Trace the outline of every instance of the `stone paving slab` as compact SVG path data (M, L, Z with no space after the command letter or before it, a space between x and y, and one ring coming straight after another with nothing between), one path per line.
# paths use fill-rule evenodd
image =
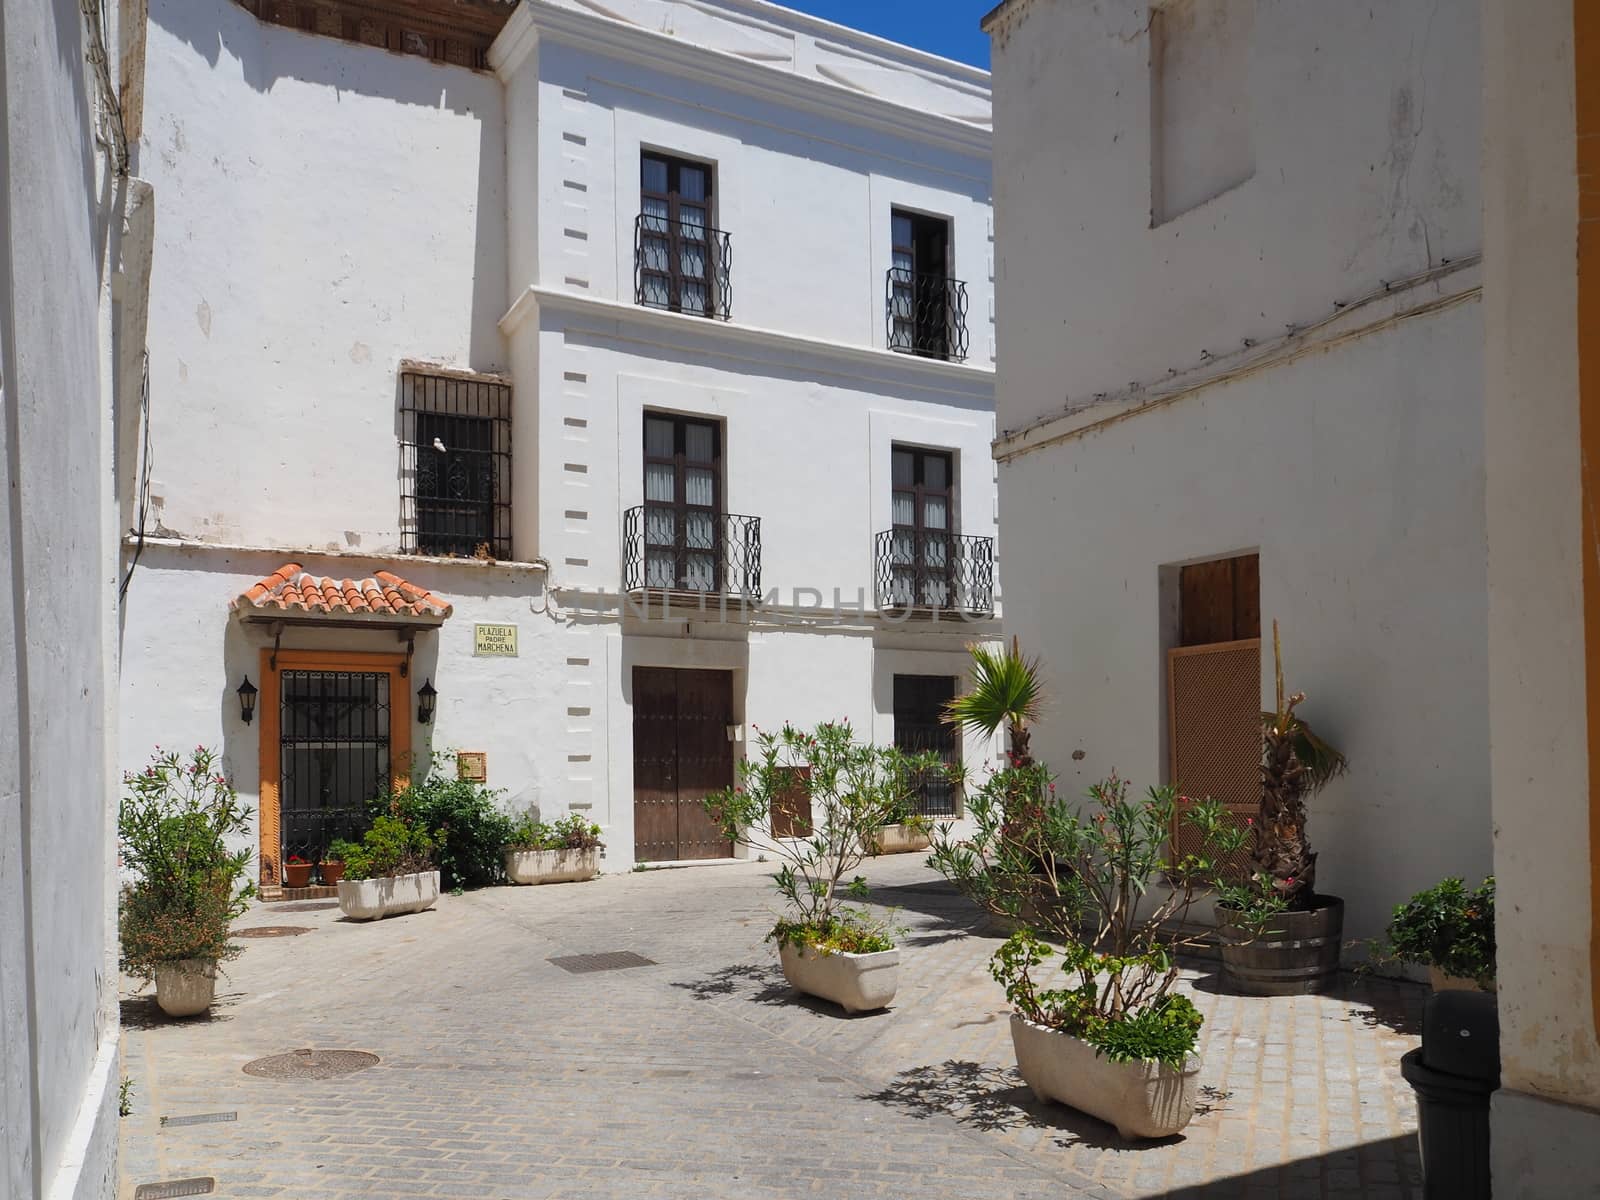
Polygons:
M141 1183L212 1175L218 1196L322 1200L349 1197L892 1197L1285 1197L1420 1200L1413 1100L1398 1071L1399 1056L1413 1045L1423 991L1410 985L1347 980L1333 996L1260 999L1222 995L1205 972L1186 972L1186 983L1204 1014L1204 1103L1185 1135L1162 1143L1127 1144L1100 1121L1032 1099L1014 1070L1003 996L984 968L999 938L913 854L871 861L864 873L906 927L900 995L890 1012L852 1017L789 991L763 938L774 916L764 864L632 873L575 885L491 889L441 900L436 910L365 925L342 921L336 909L294 913L304 936L253 940L219 985L220 1001L211 1019L167 1023L144 995L124 1000L123 1071L135 1081L134 1114L122 1121L123 1200ZM247 1061L303 1047L370 1050L380 1065L325 1082L258 1079L241 1072ZM546 959L631 949L657 965L573 976ZM237 1111L236 1122L161 1128L159 1117ZM262 904L240 926L290 923Z

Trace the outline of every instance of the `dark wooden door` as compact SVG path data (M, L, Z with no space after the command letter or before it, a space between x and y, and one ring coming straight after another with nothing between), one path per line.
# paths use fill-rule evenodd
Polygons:
M729 672L635 667L633 677L635 785L635 858L641 862L730 857L733 845L721 835L702 808L703 796L733 784L733 751L726 728L733 723L732 678Z

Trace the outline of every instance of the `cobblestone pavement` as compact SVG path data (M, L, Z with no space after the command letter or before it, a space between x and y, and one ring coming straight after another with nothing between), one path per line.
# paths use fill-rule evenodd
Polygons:
M1015 1073L1003 997L984 969L995 944L980 916L910 854L867 864L876 902L897 906L906 927L899 998L889 1012L852 1018L788 990L762 937L772 919L766 867L755 863L607 876L589 884L493 889L441 900L434 911L364 925L342 921L336 909L258 905L238 924L308 926L304 935L252 941L228 972L209 1020L164 1022L149 996L124 992L123 1073L134 1082L133 1113L122 1122L123 1200L144 1183L213 1176L216 1196L317 1200L348 1197L916 1197L920 1200L1081 1196L1420 1200L1413 1100L1397 1069L1401 1053L1416 1044L1421 988L1349 979L1333 996L1260 999L1221 995L1204 972L1185 973L1205 1017L1203 1105L1184 1136L1155 1144L1127 1144L1101 1122L1033 1099ZM260 1079L241 1072L249 1060L305 1047L369 1050L379 1065L325 1081ZM631 949L657 965L570 975L549 957ZM162 1126L162 1118L236 1113L234 1121Z

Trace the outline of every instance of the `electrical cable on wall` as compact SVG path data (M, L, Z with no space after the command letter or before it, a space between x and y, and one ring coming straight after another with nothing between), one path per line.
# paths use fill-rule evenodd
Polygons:
M150 495L151 463L149 357L147 348L142 357L142 372L140 398L141 444L141 458L137 483L137 519L134 550L126 572L119 587L119 604L125 600L133 575L144 546Z

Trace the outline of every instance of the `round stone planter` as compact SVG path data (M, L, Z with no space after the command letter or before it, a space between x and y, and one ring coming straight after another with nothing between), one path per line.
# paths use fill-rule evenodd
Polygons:
M530 850L507 849L504 853L504 870L511 883L521 885L584 881L595 878L599 873L599 848L584 849Z
M879 827L876 837L876 852L880 855L917 852L929 848L931 840L927 829L905 824L892 824Z
M1433 991L1459 990L1476 992L1485 990L1475 979L1448 975L1436 967L1430 966L1428 970L1430 985ZM1495 989L1492 982L1487 990L1493 992Z
M1278 913L1258 936L1234 923L1237 913L1218 903L1215 910L1224 979L1231 989L1241 994L1266 996L1322 993L1335 982L1339 966L1344 906L1341 898L1317 895L1310 911Z
M1181 1070L1156 1061L1112 1062L1078 1037L1036 1024L1013 1012L1011 1019L1011 1032L1019 1073L1041 1101L1054 1101L1096 1117L1116 1127L1119 1135L1128 1140L1165 1138L1183 1131L1195 1112L1201 1058L1191 1053Z
M849 1013L876 1011L888 1007L897 992L899 951L895 949L867 954L823 953L813 948L784 944L780 948L780 960L785 977L796 990L837 1003Z
M389 916L423 911L433 906L439 897L440 883L439 871L424 872L362 880L341 880L338 886L338 903L344 915L355 920L374 920Z
M178 1018L200 1015L210 1010L214 997L217 961L207 959L185 959L159 963L155 967L156 998L158 1006L168 1016Z

